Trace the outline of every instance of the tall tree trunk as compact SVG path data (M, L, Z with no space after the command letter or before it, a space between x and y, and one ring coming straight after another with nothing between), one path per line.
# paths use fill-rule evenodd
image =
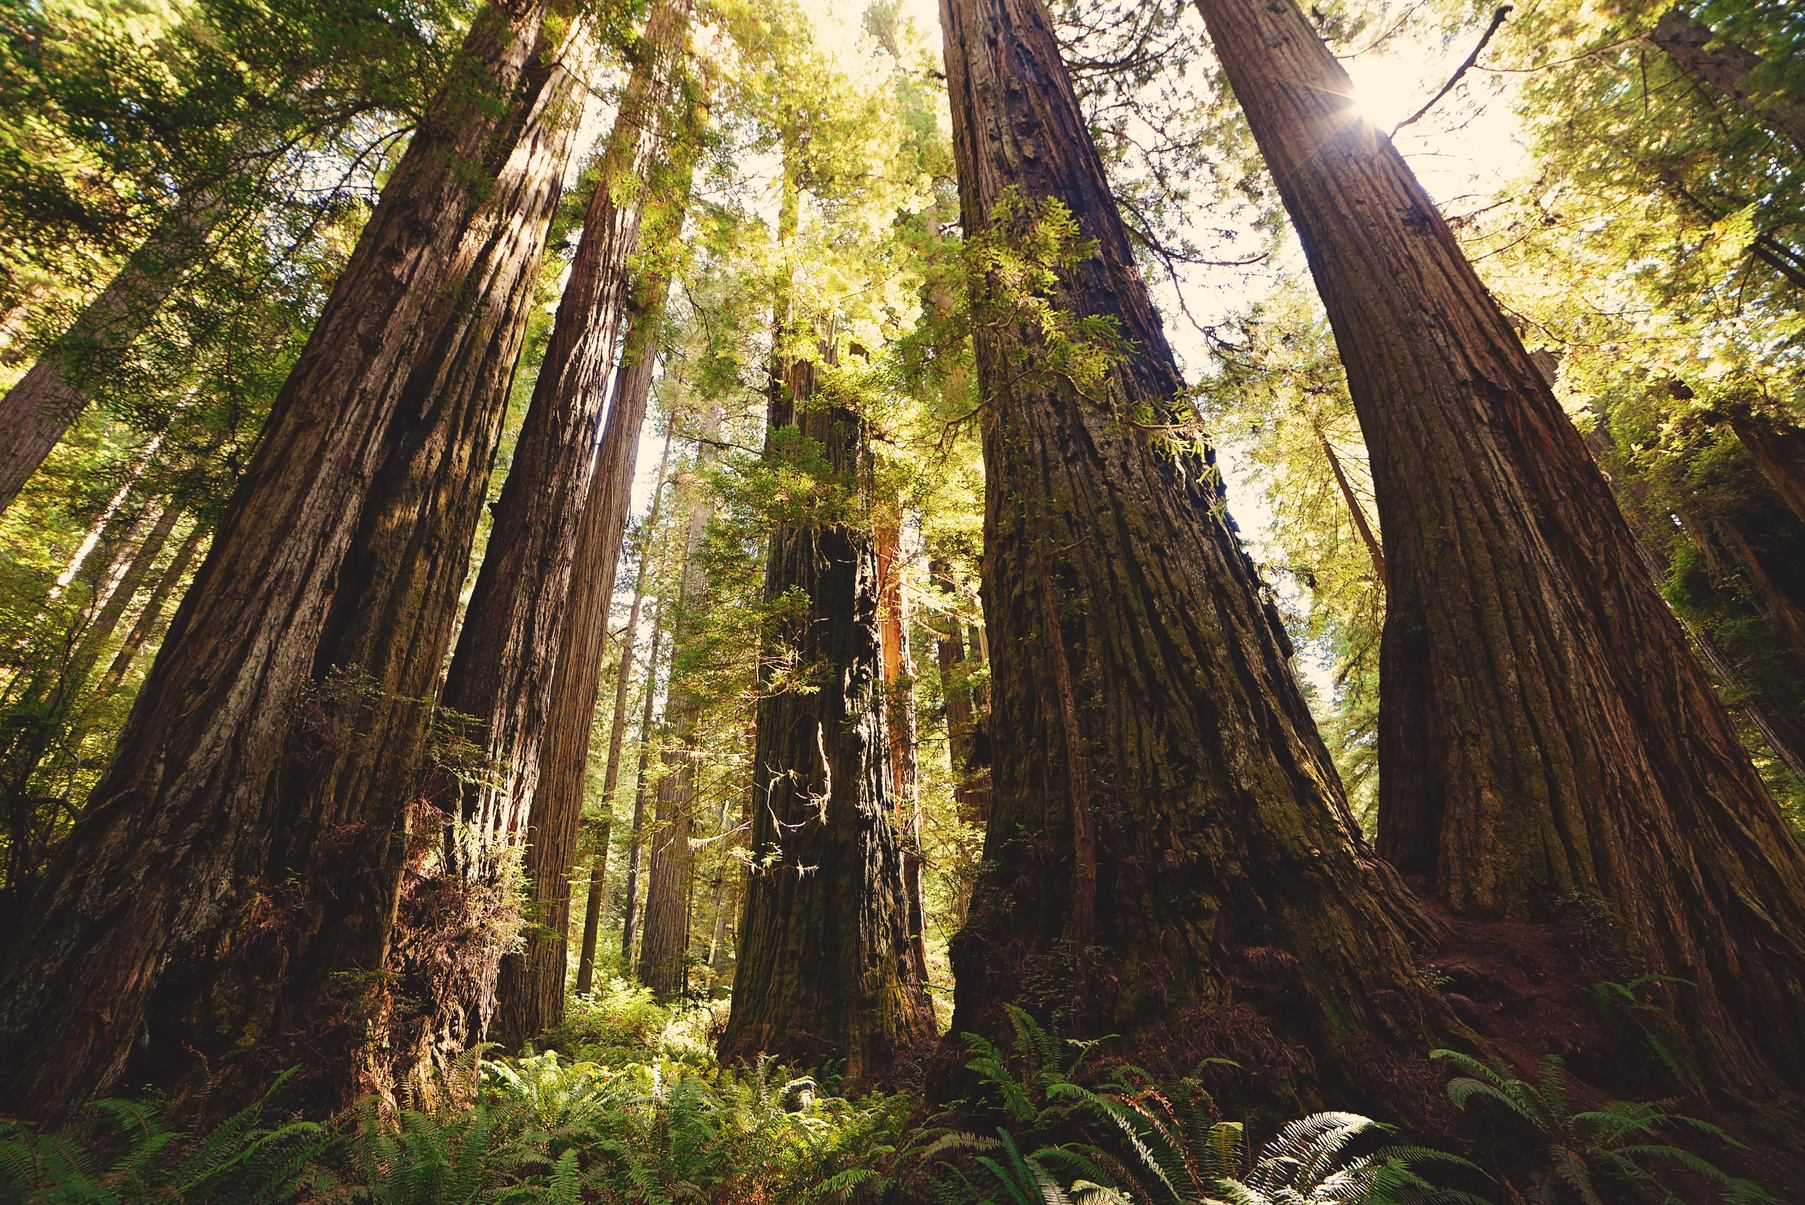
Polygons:
M651 13L588 206L584 228L496 514L496 522L446 681L444 706L475 718L495 773L461 808L478 839L499 850L528 840L524 867L536 914L525 954L506 958L498 973L499 1040L511 1049L562 1019L570 887L589 743L622 530L640 426L624 405L597 439L639 235L644 183L652 176L665 110L676 87L687 25L688 0L666 0ZM552 711L558 712L557 788L539 800L543 743ZM590 496L597 488L615 494L598 503L590 548L579 550ZM587 553L581 582L572 578L578 552ZM572 603L600 612L577 617ZM632 364L620 376L631 390Z
M561 641L553 693L557 708L541 749L540 783L534 806L542 822L559 825L567 835L558 839L564 864L553 880L551 863L535 872L535 889L547 892L560 924L553 932L563 934L569 908L568 855L580 814L620 549L630 505L640 432L655 371L658 331L664 307L667 279L643 282L634 311L591 492L594 514L587 506L577 554L585 566L580 597L573 594ZM532 996L540 1022L553 1025L563 1014L563 979L567 962L566 942L560 937L530 946L522 979L505 987L510 998Z
M903 844L893 816L886 731L881 629L881 582L874 534L857 526L857 515L837 521L780 526L770 537L764 594L767 605L799 591L808 599L772 620L761 650L751 852L730 1017L719 1047L723 1061L767 1053L807 1066L843 1057L849 1086L867 1086L884 1076L898 1051L934 1036L933 1013L911 952ZM770 405L767 457L775 461L789 444L775 436L790 426L830 468L824 483L870 505L871 473L864 418L832 397L820 396L820 369L811 361L780 357ZM790 659L807 692L773 682L774 665Z
M1678 623L1651 586L1632 537L1578 434L1459 249L1443 218L1389 142L1348 111L1349 79L1290 0L1199 0L1211 37L1299 233L1334 329L1371 456L1387 559L1388 611L1382 644L1380 847L1405 873L1426 878L1460 914L1544 919L1575 894L1602 899L1647 970L1697 984L1674 990L1674 1012L1691 1034L1711 1084L1742 1097L1764 1097L1805 1069L1805 1035L1797 1005L1805 986L1805 858L1767 795Z
M211 526L198 520L178 549L168 568L161 575L104 675L104 689L111 690L118 687L130 666L154 631L170 596L182 583L196 555L211 533Z
M134 462L126 477L116 489L68 560L48 591L46 601L55 604L79 573L88 558L106 536L129 496L156 455L164 439L165 432L157 432L145 446Z
M1059 371L1033 304L998 273L972 278L986 481L983 609L991 643L992 813L970 919L951 945L957 988L952 1031L999 1032L1005 1003L1025 1008L1067 1034L1137 1036L1168 1022L1218 1043L1215 1051L1308 1091L1309 1068L1336 1069L1365 1101L1381 1095L1366 1075L1444 1034L1439 1003L1422 983L1410 942L1437 933L1393 873L1366 848L1288 662L1289 642L1226 518L1201 440L1160 426L1178 423L1184 389L1039 0L941 0L964 228L973 239L1014 243L1033 228L1057 228L1057 201L1096 250L1037 293L1059 314L1113 320L1121 358L1103 378L1080 382ZM1410 1114L1433 1106L1392 1091L1385 1107Z
M1771 485L1782 497L1801 522L1805 522L1805 427L1742 402L1726 407L1732 428Z
M910 643L906 561L901 552L901 517L899 500L893 514L888 506L878 525L876 550L880 588L880 628L894 816L903 848L903 879L908 905L907 924L916 979L927 983L923 881L922 821L918 788L918 738L914 687L916 675Z
M667 430L651 507L641 530L640 559L628 621L623 636L610 729L610 736L600 809L603 817L601 833L593 863L576 987L580 995L591 991L615 800L617 795L636 638L652 562L652 539L657 527L672 436Z
M664 629L663 621L664 601L662 596L654 613L653 631L648 653L639 733L635 790L629 837L628 866L623 914L622 943L622 959L627 975L632 975L636 949L635 940L639 921L641 880L644 868L645 803L649 761L655 727L653 719L657 687L658 656Z
M1798 150L1805 153L1805 107L1787 95L1765 95L1746 87L1749 76L1763 65L1759 56L1734 43L1725 42L1713 50L1709 45L1714 38L1711 29L1697 22L1677 7L1662 16L1648 39L1678 62L1792 141Z
M438 828L414 802L437 686L552 210L575 133L574 79L550 40L549 2L479 11L443 91L434 99L276 402L249 470L180 609L89 808L38 889L0 985L0 1093L30 1115L53 1116L130 1072L134 1081L174 1085L205 1067L222 1082L215 1101L254 1090L272 1069L304 1062L314 1095L339 1104L361 1089L387 1093L404 1077L429 1090L431 1062L480 1038L485 1017L464 1012L471 995L461 977L501 935L488 922L508 901L478 899L430 870ZM425 1007L394 1009L399 994Z
M663 111L674 83L687 21L687 0L665 0L652 13L634 57L636 63L604 151L576 252L505 483L494 509L495 523L445 682L442 705L477 719L482 743L497 772L465 809L465 820L504 849L525 829L540 771L538 756L569 598L582 590L572 585L572 567L591 483L630 491L632 478L614 479L599 437L641 223L640 189L652 170ZM585 567L600 570L618 554L618 531L600 547L602 556ZM600 574L594 580L605 614L615 586L611 575ZM638 429L620 425L614 435L637 444Z
M118 271L114 278L0 401L0 510L7 508L89 402L88 394L96 376L112 369L145 329L188 267L202 255L216 206L207 195L182 195L175 208Z
M715 509L703 477L718 457L719 407L714 408L705 424L688 485L689 511L676 617L672 625L671 650L672 671L665 709L665 741L660 755L667 771L657 784L655 826L648 871L639 977L661 1002L678 998L687 990L689 962L689 898L694 870L694 852L690 843L697 793L696 763L701 751L694 742L703 700L680 668L694 644L709 585L701 547Z
M988 825L990 807L987 756L987 743L979 741L980 724L971 677L972 669L968 662L963 621L956 612L942 616L936 631L936 657L943 701L957 818L981 831ZM955 857L955 888L952 901L954 928L962 927L967 919L972 888L975 884L979 861L959 847ZM930 560L930 581L956 593L946 560Z
M61 657L40 667L29 679L20 697L9 704L0 749L0 807L8 820L7 860L4 887L9 896L16 896L40 866L53 826L44 824L43 799L33 795L33 782L43 774L46 757L56 761L55 748L71 751L79 747L78 710L86 695L86 681L182 513L178 506L157 507L158 516L141 540L123 541L118 556L121 566L112 587Z
M1385 580L1384 559L1381 545L1371 528L1362 505L1354 492L1343 468L1340 459L1327 435L1317 426L1315 432L1349 512L1350 518L1368 550L1376 580L1383 585Z
M943 616L936 631L936 655L945 707L950 756L959 819L982 829L989 819L988 784L982 781L983 766L977 762L976 733L978 725L977 710L970 680L963 620L955 613ZM947 561L935 559L930 562L930 580L956 593Z
M1801 708L1798 671L1789 665L1781 671L1790 692L1773 692L1771 674L1757 674L1753 683L1706 624L1681 617L1695 648L1760 737L1790 770L1805 780L1805 709ZM1585 443L1606 475L1624 517L1636 539L1640 558L1657 590L1663 587L1672 567L1672 548L1678 516L1669 508L1654 501L1633 460L1617 452L1605 415L1599 413ZM1747 619L1757 612L1734 591L1726 591L1720 580L1707 584L1715 608L1734 621ZM1682 530L1680 538L1693 541L1693 532ZM1700 549L1700 558L1709 561L1710 553Z

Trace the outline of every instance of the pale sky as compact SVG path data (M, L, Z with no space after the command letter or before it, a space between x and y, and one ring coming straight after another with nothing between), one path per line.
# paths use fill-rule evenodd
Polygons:
M1482 207L1490 196L1527 171L1529 162L1508 96L1499 91L1499 76L1473 72L1423 119L1399 132L1397 146L1430 193L1450 217ZM1356 106L1383 131L1422 107L1470 52L1479 31L1467 30L1452 46L1443 46L1427 20L1385 39L1380 49L1353 53L1342 60L1355 84ZM874 60L861 26L865 0L804 0L822 47L835 55L848 75L890 71L889 60ZM1211 280L1208 269L1196 269L1183 282L1190 312L1207 324L1245 306L1272 287L1272 275ZM1243 458L1231 442L1218 449L1233 512L1258 561L1262 558L1262 533L1272 516L1248 478ZM1156 304L1168 317L1167 334L1193 381L1208 362L1202 338L1179 313L1171 281L1150 281ZM662 440L648 428L641 447L634 499L635 516L643 515L649 504ZM940 46L938 0L905 0L902 10L937 53ZM1306 271L1294 237L1281 254L1277 270L1297 276ZM1326 692L1325 671L1301 658L1300 670ZM1272 584L1284 591L1290 584L1275 577Z

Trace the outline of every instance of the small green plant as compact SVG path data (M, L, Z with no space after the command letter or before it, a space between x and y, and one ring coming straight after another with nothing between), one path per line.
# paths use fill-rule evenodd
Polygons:
M540 1037L539 1046L557 1050L569 1058L608 1065L647 1061L658 1052L659 1045L672 1019L672 1010L659 1005L648 988L637 982L614 976L598 977L593 994L567 996L565 1018L559 1026Z
M990 1201L949 1158L965 1158L1012 1201L1107 1205L1131 1201L1139 1205L1295 1205L1427 1203L1486 1205L1471 1194L1433 1188L1415 1169L1429 1162L1456 1165L1478 1174L1472 1163L1442 1152L1386 1144L1359 1156L1348 1153L1355 1141L1386 1132L1385 1126L1350 1113L1318 1113L1292 1122L1251 1160L1247 1156L1243 1123L1221 1120L1212 1097L1195 1077L1158 1085L1141 1069L1118 1064L1094 1088L1075 1081L1099 1043L1058 1040L1020 1009L1009 1010L1011 1053L977 1035L965 1034L973 1069L1019 1130L998 1129L998 1139L949 1133L917 1157L939 1157L955 1174L936 1181L942 1201ZM1033 1137L1035 1149L1024 1153L1022 1135Z
M1696 1090L1702 1088L1702 1079L1687 1036L1672 1018L1666 1007L1655 997L1674 986L1695 986L1690 981L1669 976L1645 974L1623 983L1604 981L1593 985L1594 998L1602 1015L1614 1034L1623 1035L1627 1024L1633 1024L1665 1067L1685 1086Z
M205 1134L190 1134L173 1126L164 1100L100 1100L88 1107L83 1117L52 1133L42 1133L22 1122L0 1122L0 1199L44 1205L110 1205L200 1203L224 1205L269 1205L289 1199L309 1177L311 1166L330 1138L319 1124L294 1120L267 1130L256 1126L271 1098L289 1076L285 1073L259 1102L233 1115Z
M1558 1056L1545 1057L1536 1083L1513 1078L1502 1064L1488 1064L1458 1052L1437 1049L1431 1057L1447 1059L1467 1074L1450 1080L1447 1090L1452 1101L1463 1109L1478 1099L1500 1106L1538 1131L1545 1144L1550 1169L1535 1176L1535 1186L1541 1200L1552 1203L1567 1199L1597 1205L1600 1182L1610 1182L1634 1191L1647 1200L1677 1205L1682 1201L1645 1164L1651 1160L1677 1165L1717 1185L1724 1201L1739 1205L1775 1201L1753 1182L1729 1176L1704 1158L1665 1139L1665 1134L1681 1126L1736 1147L1742 1145L1711 1123L1673 1113L1649 1103L1610 1101L1593 1110L1576 1110L1571 1103L1571 1078Z

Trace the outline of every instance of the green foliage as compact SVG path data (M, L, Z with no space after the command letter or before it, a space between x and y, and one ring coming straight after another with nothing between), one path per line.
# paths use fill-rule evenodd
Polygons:
M981 1184L995 1182L1012 1202L1052 1201L1099 1205L1130 1201L1153 1205L1190 1205L1207 1202L1254 1205L1342 1202L1439 1202L1484 1204L1470 1194L1432 1187L1415 1169L1431 1162L1478 1171L1457 1156L1422 1148L1372 1144L1388 1127L1349 1113L1319 1113L1290 1122L1253 1158L1248 1157L1244 1123L1221 1119L1211 1096L1194 1077L1159 1085L1141 1069L1118 1064L1093 1087L1075 1081L1099 1043L1060 1041L1020 1010L1010 1009L1011 1053L975 1034L962 1035L972 1056L968 1064L1017 1129L999 1129L995 1141L963 1133L933 1151L948 1170L934 1179L943 1200L988 1201ZM948 1152L960 1155L984 1173L978 1186L947 1158ZM1042 1143L1026 1154L1018 1135Z
M540 1036L539 1043L581 1063L620 1063L641 1061L658 1050L660 1040L673 1019L671 1010L656 1003L650 990L636 980L610 975L598 975L592 994L567 996L564 1020L558 1027Z
M288 1200L310 1176L314 1160L324 1151L330 1135L316 1123L292 1120L269 1129L256 1125L286 1078L285 1074L264 1098L201 1134L176 1129L165 1101L154 1097L139 1101L110 1099L95 1102L80 1119L48 1134L18 1122L0 1122L0 1198L44 1205L131 1205L138 1202L273 1205Z
M1689 1089L1703 1090L1702 1079L1687 1036L1673 1019L1662 999L1672 987L1695 986L1689 980L1645 973L1626 982L1601 981L1593 985L1593 995L1599 1009L1613 1033L1623 1034L1627 1024L1634 1026L1670 1073Z
M1000 384L1005 389L1044 387L1054 382L1099 406L1107 405L1105 381L1126 352L1112 315L1079 315L1059 302L1062 284L1080 264L1095 255L1096 242L1085 238L1077 221L1063 203L1053 198L1024 198L1013 185L994 204L987 229L966 239L963 246L973 330L990 337L1008 358L1008 374Z
M1474 1101L1488 1101L1534 1129L1542 1139L1549 1168L1536 1174L1534 1183L1542 1201L1572 1200L1598 1205L1601 1185L1607 1182L1635 1191L1645 1199L1675 1205L1683 1201L1644 1164L1651 1160L1673 1164L1715 1185L1727 1203L1775 1201L1750 1181L1732 1177L1689 1149L1674 1144L1667 1136L1680 1127L1733 1147L1742 1147L1719 1128L1698 1119L1664 1111L1667 1105L1611 1100L1594 1109L1576 1109L1571 1099L1573 1084L1558 1056L1545 1057L1535 1083L1514 1078L1501 1063L1488 1064L1458 1052L1437 1049L1431 1056L1448 1060L1465 1073L1448 1082L1449 1098L1463 1110Z

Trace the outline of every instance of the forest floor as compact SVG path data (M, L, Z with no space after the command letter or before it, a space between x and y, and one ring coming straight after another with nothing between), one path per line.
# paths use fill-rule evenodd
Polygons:
M1456 1055L1447 1097L1468 1122L1468 1139L1440 1151L1405 1145L1393 1129L1345 1111L1290 1117L1229 1102L1250 1097L1241 1069L1219 1058L1187 1074L1156 1076L1092 1044L1060 1040L1017 1012L1012 1039L1000 1046L968 1034L911 1065L963 1059L974 1097L929 1110L917 1089L841 1097L834 1066L805 1072L772 1061L722 1068L710 1049L720 1001L677 1011L661 1007L639 986L608 977L597 995L572 998L564 1025L516 1056L468 1057L448 1079L466 1085L457 1103L419 1110L371 1100L330 1123L284 1114L274 1100L212 1125L192 1126L162 1098L101 1101L57 1131L0 1121L0 1200L52 1205L95 1202L384 1203L475 1205L480 1202L918 1202L922 1205L1072 1205L1306 1202L1781 1201L1706 1160L1744 1164L1722 1130L1675 1112L1674 1103L1591 1100L1554 1058L1531 1081ZM1529 1012L1566 1024L1603 1026L1608 1010L1581 1019L1574 1000L1542 1000L1520 951L1495 934L1443 953L1437 963L1474 1010L1488 1010L1495 984L1523 976Z

